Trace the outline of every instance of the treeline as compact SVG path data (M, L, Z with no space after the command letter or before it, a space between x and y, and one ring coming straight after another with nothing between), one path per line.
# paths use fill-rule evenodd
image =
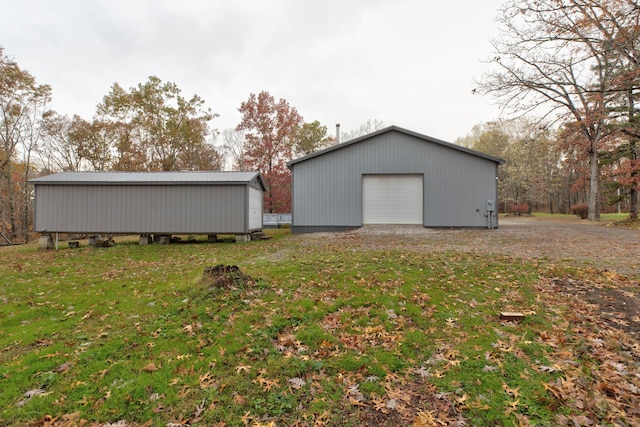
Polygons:
M128 90L123 89L116 82L98 105L93 120L61 115L50 109L51 89L48 85L39 85L29 72L20 68L18 64L4 55L4 51L0 48L0 230L4 243L30 241L33 196L32 189L27 183L30 178L58 171L75 171L84 170L107 171L113 170L134 171L207 170L222 168L224 155L212 142L213 133L208 124L216 115L204 106L204 101L197 96L185 98L175 84L163 82L156 77L150 77L148 81Z
M499 167L499 212L521 214L536 211L567 214L585 212L588 208L590 162L583 152L575 147L570 133L545 126L538 121L520 119L511 121L498 121L475 126L470 134L456 140L457 144L504 159L505 163ZM637 191L637 184L629 180L631 163L628 157L617 155L617 149L601 153L598 204L602 212L633 212L631 195L634 187Z
M506 0L498 15L501 37L492 43L496 54L490 61L495 69L481 78L475 92L494 95L509 116L519 119L480 125L458 143L506 159L506 163L499 168L501 210L544 210L567 213L586 204L589 220L598 220L601 210L618 209L630 212L630 219L637 219L640 170L640 8L636 0ZM51 87L37 83L35 78L0 50L0 242L28 241L31 231L33 194L26 182L32 177L61 170L140 171L203 170L259 170L266 180L265 211L288 212L291 202L288 160L318 150L336 141L318 121L305 122L301 114L284 99L277 100L267 92L252 94L240 105L241 121L235 128L219 132L209 125L217 116L197 94L186 98L175 84L153 77L127 90L115 83L98 105L92 120L62 115L50 110ZM341 134L344 141L383 127L377 119L361 125L358 130Z
M561 180L575 181L570 188L579 189L587 182L588 218L598 221L600 212L612 192L619 201L628 201L631 219L637 219L638 199L638 186L640 182L640 149L638 145L640 130L640 7L636 0L508 0L502 5L497 21L501 36L493 42L495 55L491 60L494 70L486 74L479 83L478 92L495 96L505 111L520 117L542 116L558 130L553 135L537 134L554 140L561 156L551 172L559 174ZM550 201L556 198L556 202L563 201L550 190L546 192ZM601 194L604 189L609 193L606 197ZM565 196L564 206L570 202Z

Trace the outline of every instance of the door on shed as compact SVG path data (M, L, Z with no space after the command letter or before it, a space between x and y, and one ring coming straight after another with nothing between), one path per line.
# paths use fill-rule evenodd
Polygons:
M363 175L362 185L363 209L363 224L423 224L423 176L412 174L402 175Z
M263 192L260 190L249 186L249 230L259 229L263 227Z

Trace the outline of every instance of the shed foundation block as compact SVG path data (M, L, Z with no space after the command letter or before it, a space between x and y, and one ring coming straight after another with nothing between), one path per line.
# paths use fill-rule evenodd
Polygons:
M167 245L171 243L171 235L156 235L155 237L158 244L165 245Z
M142 245L147 245L153 243L153 239L151 235L142 234L144 235L140 235L139 244Z
M38 250L40 251L49 250L54 248L54 244L53 237L52 235L41 235L39 239L38 246Z
M241 235L236 235L236 242L247 242L251 241L251 235L249 234L239 234Z
M210 243L216 243L217 241L217 235L213 234L207 236L207 242Z

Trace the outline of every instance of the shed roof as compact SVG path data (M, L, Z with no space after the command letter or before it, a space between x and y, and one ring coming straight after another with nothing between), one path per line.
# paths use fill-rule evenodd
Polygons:
M365 135L324 149L290 161L286 164L290 168L294 165L328 153L334 151L347 147L351 145L366 141L376 136L386 133L394 131L415 137L426 142L437 144L451 149L463 152L501 164L506 162L502 159L492 156L464 147L415 132L393 125Z
M212 185L235 184L247 184L256 179L264 191L266 189L265 184L259 172L255 171L240 172L232 171L181 171L159 172L121 172L75 171L73 172L61 172L33 179L28 182L36 185L40 184L55 185L136 185L140 184L149 185Z

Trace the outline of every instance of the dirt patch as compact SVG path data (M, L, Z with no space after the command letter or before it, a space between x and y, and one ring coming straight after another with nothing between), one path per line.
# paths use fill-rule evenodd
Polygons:
M573 279L553 278L549 284L553 292L564 297L574 296L582 299L598 308L597 312L601 321L611 328L623 330L636 339L640 338L640 300L638 292L633 292L627 289L610 287Z

